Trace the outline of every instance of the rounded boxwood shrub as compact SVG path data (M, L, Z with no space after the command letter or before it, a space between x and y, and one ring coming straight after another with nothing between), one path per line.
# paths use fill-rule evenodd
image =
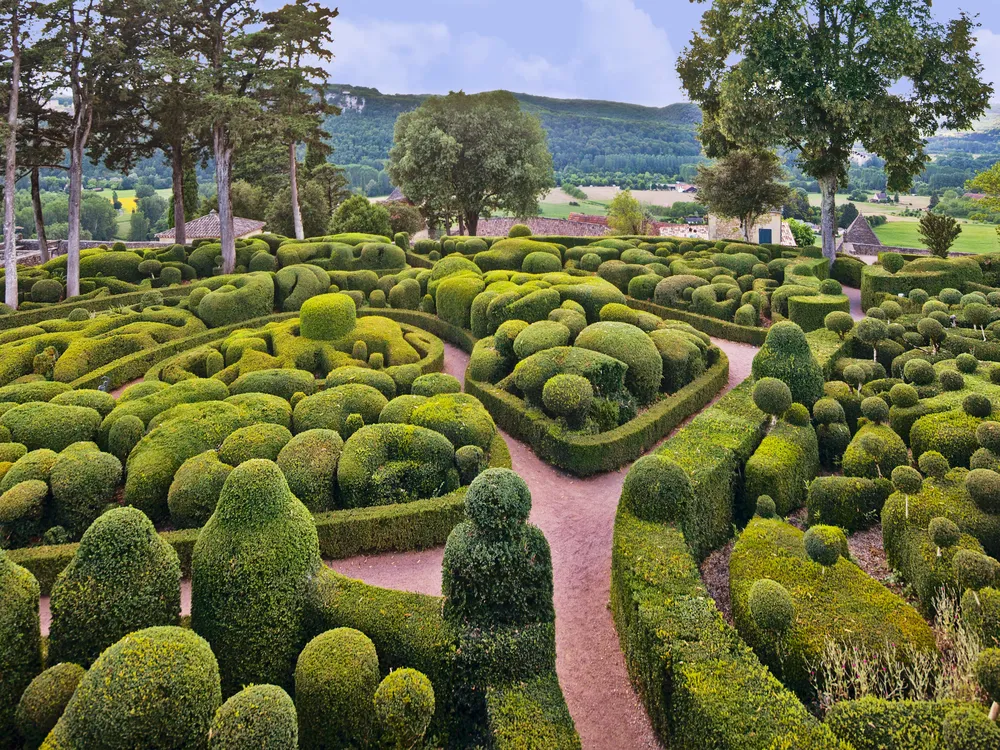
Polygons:
M734 315L734 322L736 325L749 326L758 326L760 322L758 310L752 304L746 304L738 307Z
M965 477L965 487L973 501L982 510L989 513L995 513L1000 511L1000 474L992 470L976 468L970 471Z
M559 258L547 252L531 252L524 259L521 270L526 273L538 274L562 271L562 264Z
M995 453L1000 454L1000 422L990 421L986 421L979 424L976 429L976 438L978 442L982 447Z
M251 459L264 459L275 461L282 448L291 440L292 434L285 426L271 423L260 423L235 430L223 442L218 453L220 461L231 466L237 466Z
M381 412L388 403L384 395L376 389L367 385L353 383L326 390L302 399L295 405L293 413L293 430L296 434L313 429L328 429L343 433L348 417L352 414L359 414L366 425L376 423Z
M54 404L88 407L97 410L102 416L107 416L116 405L116 399L110 393L89 389L80 389L61 393L52 398L49 403Z
M31 301L39 303L55 303L60 301L63 293L63 285L58 279L42 279L32 284L30 291Z
M902 465L894 468L891 475L892 483L897 490L905 494L915 494L921 491L922 483L922 478L919 472L907 465Z
M443 613L445 618L455 626L490 629L502 626L522 626L534 623L548 623L554 620L551 556L547 541L539 529L526 523L531 507L530 493L523 479L509 469L488 469L478 476L468 489L465 500L467 520L454 528L446 544L443 563L442 588L445 598Z
M945 391L957 391L962 390L965 386L965 380L962 374L958 371L945 369L941 371L938 377L941 387Z
M10 430L13 441L24 444L29 451L44 448L59 452L73 443L84 441L93 441L101 424L102 416L97 410L85 407L52 404L47 402L30 402L12 408L0 415L0 424Z
M0 479L0 493L6 492L21 482L32 480L42 481L48 483L52 467L59 455L54 452L44 448L26 454L13 463L7 470Z
M70 446L59 455L52 465L49 480L52 495L54 519L74 535L83 533L113 499L122 477L123 470L121 461L111 454L102 452L92 443L79 443Z
M119 507L108 511L97 519L84 534L74 557L53 583L50 600L51 622L49 637L49 659L54 662L68 661L88 667L108 646L127 634L145 627L177 624L180 614L180 565L175 550L158 535L153 525L141 511L130 507Z
M494 344L495 349L506 359L516 359L516 355L513 347L514 342L519 334L529 326L528 322L520 320L509 320L500 324L497 328L493 336Z
M657 453L653 453L640 458L634 463L625 478L621 497L622 506L641 520L652 522L677 522L683 518L688 506L693 500L693 489L686 472L676 463Z
M906 381L918 385L927 385L934 382L935 378L935 373L933 365L928 361L921 359L911 359L905 363L903 370L903 376Z
M562 323L550 320L534 322L518 334L513 345L514 352L518 359L524 359L539 351L555 347L569 345L572 334L569 328Z
M846 536L840 527L823 525L817 525L809 528L806 532L803 539L806 552L810 559L825 567L834 565L841 556L848 559L849 553Z
M392 671L382 680L374 694L374 705L375 717L380 728L385 742L394 750L408 750L417 746L424 736L435 711L435 697L433 687L426 675L412 668L405 668Z
M786 383L791 391L793 401L811 407L823 395L824 375L810 349L804 334L799 326L789 321L782 321L771 326L763 345L754 358L752 366L752 376L759 380L766 377L773 377Z
M496 434L496 426L489 413L478 399L468 394L456 393L447 393L431 397L425 402L417 406L410 415L410 424L436 431L445 436L456 449L469 445L475 445L485 451L489 450L491 444Z
M793 403L784 414L783 419L790 424L799 427L804 427L810 425L810 416L809 411L803 404Z
M547 380L543 388L542 400L547 412L554 416L564 418L572 426L581 426L589 411L594 397L594 392L591 383L583 376L572 374L559 374Z
M458 487L459 479L454 464L454 447L447 437L436 431L419 426L386 423L364 426L353 433L344 445L337 468L337 473L340 504L346 507L361 507L406 502L444 494Z
M483 450L477 446L473 445L465 445L456 450L455 458L460 477L460 481L462 485L470 484L486 467L487 463L486 456Z
M304 750L339 750L346 747L367 747L373 734L374 699L380 678L378 656L371 640L359 630L343 627L324 632L312 639L299 655L295 669L295 689L299 726L299 746Z
M4 550L0 547L0 737L10 738L15 736L15 713L20 697L31 681L42 670L39 616L40 592L38 583L30 572L10 560Z
M20 698L15 715L15 722L26 747L32 749L39 747L58 721L86 671L77 664L63 662L50 667L32 680Z
M761 411L774 417L782 415L792 404L792 393L787 384L777 378L769 377L763 377L755 383L752 396L755 404Z
M368 368L353 366L341 366L330 372L325 381L326 388L334 388L338 386L353 383L359 383L373 387L380 391L388 400L395 398L397 391L396 384L391 375L383 371L379 371ZM357 350L357 344L364 346L364 341L358 341L355 346ZM367 356L360 358L367 361Z
M410 391L411 395L430 397L442 394L456 394L462 391L461 383L454 376L444 373L429 373L416 378L413 382Z
M979 363L978 359L973 354L967 353L961 353L956 358L956 365L959 371L966 374L970 374L975 373Z
M842 463L845 476L866 477L872 479L887 476L898 466L908 464L909 456L906 447L901 438L887 425L877 425L869 424L860 428L845 451Z
M120 748L145 748L152 750L175 748L206 749L212 719L221 701L218 664L206 641L190 630L171 626L145 628L127 635L105 650L84 675L61 717L43 747L52 748L84 748L96 750L116 750Z
M872 396L862 400L861 405L862 415L872 423L879 424L886 422L889 416L889 407L881 397L877 396Z
M946 714L941 725L941 747L945 750L983 750L1000 746L1000 729L995 722L990 721L985 712L970 704L959 704Z
M965 397L962 403L962 407L966 414L970 416L983 419L987 418L991 415L993 407L989 398L982 394L978 393L971 393Z
M413 410L428 400L428 397L416 395L401 395L389 401L380 414L379 419L379 423L394 423L409 424Z
M904 383L898 383L893 385L889 392L889 396L893 406L901 408L908 408L916 405L919 401L919 396L917 390L911 385Z
M298 722L296 709L291 697L281 688L274 685L251 685L227 699L216 711L209 731L208 746L210 750L298 750Z
M311 373L303 370L283 368L275 368L252 371L240 376L229 386L229 394L236 395L254 393L263 393L277 396L289 401L295 393L300 392L311 394L315 390L316 384Z
M188 459L178 469L170 486L167 500L172 523L178 528L199 528L205 524L214 511L223 486L233 467L220 461L217 451L209 450Z
M224 695L231 695L246 684L270 683L290 690L296 658L306 641L305 606L308 584L322 566L315 522L306 507L291 493L279 467L270 461L255 459L236 467L226 480L215 511L200 533L192 554L192 628L207 639L219 661Z
M296 434L281 450L277 458L277 463L284 475L291 492L313 513L324 511L334 506L337 486L337 468L344 444L338 432L332 430L314 429Z
M959 541L960 535L960 528L950 519L938 516L931 519L928 526L929 535L936 546L943 548L951 547Z
M846 416L842 405L835 399L828 397L824 397L816 402L813 407L813 417L818 424L823 425L828 425L840 423L846 423Z
M1000 456L988 449L984 448L979 448L974 452L970 458L970 469L989 469L995 471L1000 471Z
M45 482L37 480L29 480L18 483L0 495L0 539L4 539L9 546L16 547L28 544L32 538L40 534L42 529L42 521L45 509L45 502L49 493L49 489Z
M344 294L334 293L314 296L304 301L300 309L300 335L306 339L329 341L340 339L352 331L356 323L356 307L354 301Z
M759 628L777 633L783 633L795 620L795 608L794 603L787 589L779 583L771 579L759 579L752 584L749 594L749 607L751 615Z
M959 591L969 589L976 591L985 587L993 587L997 581L1000 565L996 560L980 552L969 549L960 549L951 561Z
M755 509L755 514L763 518L774 518L776 515L776 507L775 502L771 496L767 495L762 495L757 498Z
M919 470L925 475L940 479L944 477L951 468L947 459L939 451L926 451L919 456L918 461Z
M576 347L601 353L623 362L628 368L625 374L625 384L627 388L640 404L647 404L655 399L659 391L663 375L663 360L655 345L647 334L637 327L626 323L608 322L599 322L588 326L577 337L574 343Z
M513 224L508 233L508 238L513 238L528 237L532 236L532 231L529 226L522 224Z
M827 314L823 321L826 329L838 334L839 338L843 340L847 334L854 328L854 320L850 313L841 311L834 311Z

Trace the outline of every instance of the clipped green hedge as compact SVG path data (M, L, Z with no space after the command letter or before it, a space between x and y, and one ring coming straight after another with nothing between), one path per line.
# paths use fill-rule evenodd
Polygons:
M581 744L555 674L551 673L530 680L488 689L486 699L489 729L494 749L499 750L574 750L580 748Z
M750 344L756 346L762 345L766 337L767 329L757 327L740 325L716 318L659 305L646 301L628 297L625 302L633 309L651 313L668 320L675 320L688 323L697 329L712 336L737 342Z
M982 283L984 277L982 270L974 258L958 258L944 259L924 257L908 262L901 270L894 274L889 272L880 265L867 265L862 269L861 288L862 309L866 310L879 305L886 295L895 296L900 294L907 295L911 289L920 288L932 296L947 288L956 288L961 290L966 283Z
M799 325L805 333L823 328L826 315L833 311L850 312L850 303L848 297L842 294L834 295L819 294L814 296L793 296L788 298L788 318Z
M145 289L141 291L99 297L91 299L70 298L65 302L27 310L23 310L4 316L0 316L0 330L7 330L22 326L34 325L42 321L65 318L73 309L82 308L93 313L138 304L146 293L151 290ZM191 285L163 288L156 290L166 299L181 298L186 296L193 290Z
M466 486L444 496L419 500L411 503L330 511L314 515L322 558L339 559L356 555L430 548L443 544L453 528L465 518L464 503ZM79 543L29 547L8 551L9 558L34 574L44 594L48 594L56 578L74 557ZM192 550L200 528L161 532L160 536L174 548L179 557L184 575L189 577ZM510 468L511 461L509 450L503 438L498 433L490 446L489 468Z
M810 424L799 427L783 421L777 424L764 439L747 462L745 469L747 498L751 501L762 495L769 495L773 498L778 515L784 516L803 505L806 497L806 486L816 475L819 469L819 450L815 431Z

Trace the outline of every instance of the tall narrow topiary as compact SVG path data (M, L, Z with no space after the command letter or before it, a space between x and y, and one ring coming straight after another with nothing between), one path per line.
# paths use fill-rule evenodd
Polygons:
M40 642L39 607L40 590L37 582L30 572L10 560L0 548L0 747L13 747L16 734L14 723L16 710L20 696L32 680L42 669Z
M290 491L280 468L273 462L255 458L235 468L225 482L217 507L197 538L192 559L192 628L207 639L219 660L224 695L231 695L248 683L268 683L291 689L295 661L305 642L304 611L306 588L322 565L315 524L309 511Z
M139 509L129 507L111 509L94 521L83 536L75 556L55 580L50 597L51 621L49 636L49 659L51 663L66 661L88 666L109 646L130 632L153 626L178 624L180 615L180 565L175 550L158 535L152 523Z
M811 351L802 329L796 324L789 321L782 321L771 326L763 345L752 362L752 374L755 379L770 377L776 378L786 383L791 391L794 402L803 404L810 408L822 396L825 379L821 368Z

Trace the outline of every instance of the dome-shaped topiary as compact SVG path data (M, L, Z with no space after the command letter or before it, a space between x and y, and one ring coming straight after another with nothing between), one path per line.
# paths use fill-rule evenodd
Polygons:
M460 393L462 389L461 384L454 376L444 373L430 373L418 377L413 381L410 392L413 395L429 397L444 394Z
M962 407L965 413L973 417L984 419L989 417L993 410L992 403L988 397L980 393L971 393L964 398L962 403Z
M298 722L296 708L290 697L282 688L272 685L253 685L245 688L225 701L215 713L209 733L208 746L209 750L298 750Z
M60 453L52 466L49 483L52 494L54 520L75 535L82 533L113 499L123 473L122 463L115 456L100 451L94 443L82 442L70 445Z
M858 364L852 364L845 367L843 372L843 376L846 382L857 387L860 392L860 386L864 383L867 378L867 373L864 367Z
M895 467L892 472L891 477L893 484L897 490L905 494L914 494L920 492L922 485L922 477L918 471L909 466L904 465Z
M226 480L217 507L199 535L192 555L192 593L191 620L193 629L207 638L219 660L224 693L230 695L246 684L269 683L290 689L295 660L306 640L305 597L309 582L321 567L317 531L311 514L291 492L279 467L270 461L255 459L236 467Z
M39 619L38 615L40 594L38 583L30 572L10 560L4 550L0 548L0 737L15 737L14 722L15 712L20 696L32 680L42 669Z
M886 252L879 255L879 261L885 270L890 273L894 274L901 270L905 262L904 258L901 254L894 252Z
M992 471L1000 472L1000 456L986 448L977 448L970 458L970 469L988 469Z
M751 615L755 623L760 629L778 633L782 633L789 628L795 619L795 605L787 589L779 583L771 579L759 579L753 583L750 590L748 603Z
M624 482L621 497L621 506L642 521L666 523L680 521L693 499L693 490L689 477L680 465L660 454L652 453L638 459L629 470Z
M980 686L993 702L1000 702L1000 648L986 648L980 653L975 665L975 673Z
M826 397L817 401L813 407L813 417L818 424L823 425L842 423L846 423L846 418L843 406L835 399Z
M415 747L423 738L435 711L435 696L431 681L422 673L413 669L405 668L392 671L380 683L374 695L374 706L376 719L389 746L395 750L408 750Z
M295 435L279 452L276 462L284 475L290 490L312 513L328 510L334 506L337 486L337 468L344 444L340 434L333 430L313 429Z
M468 485L486 468L487 462L486 455L481 447L474 445L465 445L456 450L455 457L460 476L461 485Z
M793 403L786 411L783 417L785 421L792 425L799 427L804 427L809 425L811 421L809 410L804 405L797 403Z
M576 427L581 426L589 411L594 397L594 393L592 385L588 379L580 375L565 373L553 376L546 381L542 393L542 401L547 412L554 416L565 418L570 425Z
M755 404L761 411L772 416L780 416L792 405L792 392L786 383L776 378L766 376L755 383L752 396Z
M976 429L976 438L980 446L1000 455L1000 422L990 421L986 421L979 424Z
M356 322L356 307L354 301L345 294L334 293L316 295L305 300L300 307L300 334L303 338L315 340L332 341L344 337L354 329Z
M508 238L513 238L528 237L532 236L532 231L530 227L524 224L513 224L508 232Z
M906 381L919 385L927 385L935 381L935 373L933 365L928 361L921 359L911 359L905 363L903 370L903 376Z
M975 550L965 549L960 549L951 561L956 581L960 590L970 589L976 591L985 587L992 587L997 581L1000 565L995 559Z
M939 375L939 380L941 387L944 391L957 391L962 390L965 386L965 380L962 374L955 370L946 370L941 371Z
M174 748L206 748L211 721L221 701L218 664L207 642L189 629L168 626L148 628L131 633L107 648L84 675L61 717L43 747L50 748L86 748L90 750L116 750L120 748L147 748L151 750Z
M887 421L889 416L889 408L884 399L879 396L873 396L862 399L861 406L862 415L871 422L877 424L881 424Z
M803 539L807 555L812 560L825 567L834 565L840 557L849 557L849 553L846 536L841 528L835 526L817 525L809 528L806 532Z
M487 452L496 434L496 426L489 413L479 400L469 394L457 393L447 393L431 397L425 402L416 406L410 414L410 423L415 426L427 428L445 436L456 449L466 445L476 445Z
M918 459L918 465L919 469L924 475L939 479L944 478L950 469L949 461L939 451L927 451L920 455Z
M38 748L63 714L67 705L86 671L77 664L63 662L50 667L32 680L21 696L15 715L15 723L27 748Z
M178 624L180 614L180 564L175 550L160 537L152 523L140 510L132 507L117 507L102 514L85 532L74 557L54 582L50 598L51 620L49 635L49 659L53 662L66 661L88 666L109 646L130 632L153 626Z
M821 295L840 295L842 292L842 285L836 279L825 279L820 282L819 290Z
M810 408L823 394L824 377L821 369L810 349L804 334L799 326L789 321L782 321L771 326L763 345L753 360L752 373L755 379L759 380L766 377L774 377L786 383L791 390L793 402L802 403Z
M976 468L968 472L965 477L965 487L973 501L982 510L989 513L995 513L1000 511L1000 474L988 469Z
M908 408L916 405L919 401L919 395L916 389L911 385L904 383L897 383L890 388L889 395L892 405L901 408Z
M975 373L979 363L978 359L973 354L967 353L961 353L956 358L956 366L960 372L967 374Z
M334 750L347 747L367 747L372 734L374 714L374 697L380 678L378 657L372 641L360 631L349 628L337 628L320 634L309 642L298 657L295 669L295 691L299 725L299 746L304 750Z
M465 497L466 515L473 522L480 533L490 536L503 537L515 532L527 521L531 507L531 492L522 478L510 469L497 468L484 471L470 486Z
M938 516L931 519L928 526L928 531L934 544L942 548L950 547L957 543L960 537L960 529L952 520L942 516Z
M188 459L182 464L175 474L168 493L168 506L172 523L178 528L199 528L205 524L214 511L225 481L233 467L220 461L216 451L210 450Z
M762 495L757 498L755 514L763 518L774 518L776 515L776 507L775 502L771 496L767 495Z
M853 318L849 313L841 311L834 311L827 314L823 321L826 329L838 334L842 341L846 336L854 327L855 323Z
M940 747L944 750L985 750L1000 747L1000 729L994 721L990 721L987 714L972 704L959 704L947 712L941 724Z
M232 466L237 466L251 459L265 459L274 462L281 450L293 438L291 433L285 426L269 423L260 423L237 429L224 440L219 450L219 460Z
M145 425L142 419L134 415L127 415L118 419L111 425L108 435L108 449L111 454L118 458L123 465L127 462L128 457L132 450L145 434Z
M626 323L612 322L599 322L588 326L575 338L574 347L598 352L623 362L627 367L625 374L625 386L640 404L647 404L655 400L660 390L663 373L663 360L656 346L647 333L635 326Z

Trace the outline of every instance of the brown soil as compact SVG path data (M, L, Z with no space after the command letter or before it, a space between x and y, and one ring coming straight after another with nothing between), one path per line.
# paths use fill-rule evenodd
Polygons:
M611 553L614 518L627 467L585 479L574 477L543 463L527 446L505 435L511 451L513 468L525 479L533 495L531 521L543 530L552 548L557 647L557 673L584 748L598 750L660 748L643 706L630 683L609 608ZM443 548L430 550L357 557L327 562L333 569L374 585L429 594L440 594ZM755 347L715 339L731 359L729 385L724 391L748 377ZM463 380L469 356L446 344L445 371ZM190 586L185 580L182 592L182 613L187 614L190 608ZM43 632L48 632L49 616L48 597L41 602ZM728 601L728 582L723 588L719 576L713 573L707 582L713 589L724 589ZM728 553L724 563L716 566L728 570ZM724 601L720 592L715 599Z
M712 552L700 565L701 576L709 594L714 600L718 609L729 624L734 624L732 614L729 583L729 565L734 543L731 539L725 546Z

